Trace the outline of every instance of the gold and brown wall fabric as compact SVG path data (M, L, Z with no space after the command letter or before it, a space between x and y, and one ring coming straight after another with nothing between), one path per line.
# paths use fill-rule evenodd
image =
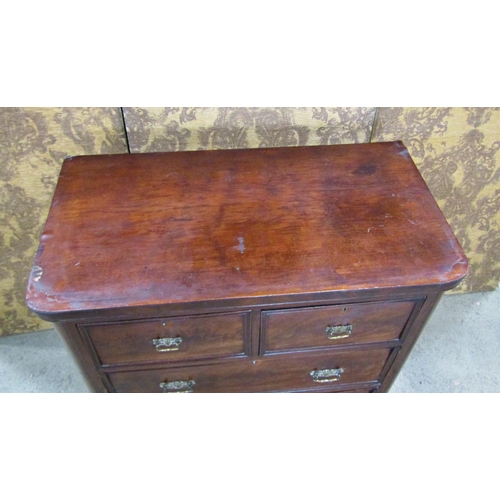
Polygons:
M443 108L379 108L372 136L372 142L399 140L404 142L470 261L470 272L455 292L495 291L500 279L500 108Z
M331 108L199 108L180 107L176 108L0 108L0 335L28 332L50 327L28 311L24 301L26 283L63 159L67 156L90 154L150 152L188 150L297 146L302 145L341 144L400 140L404 142L470 259L471 269L468 277L457 290L463 292L494 290L500 280L500 108L377 108L373 107Z
M369 142L375 115L376 108L255 108L124 108L124 115L131 153L187 150L230 149L299 146L328 144L343 144Z
M0 335L28 332L51 327L29 311L25 303L26 285L61 166L66 156L111 153L127 153L127 148L122 116L120 108L0 108Z

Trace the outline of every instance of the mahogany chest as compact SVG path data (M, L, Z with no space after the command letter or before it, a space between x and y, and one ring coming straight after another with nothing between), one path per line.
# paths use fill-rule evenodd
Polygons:
M266 392L270 391L387 392L442 293L458 284L467 273L468 261L402 142L368 144L70 157L64 161L27 289L27 305L42 318L51 321L64 334L96 392Z

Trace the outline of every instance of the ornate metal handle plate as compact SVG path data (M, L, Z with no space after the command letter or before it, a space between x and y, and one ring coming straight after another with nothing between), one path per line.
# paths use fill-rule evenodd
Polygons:
M346 338L350 336L354 327L350 324L347 325L331 326L326 326L326 331L328 338L332 340Z
M157 352L161 352L174 351L179 350L180 344L183 342L181 337L172 338L168 338L153 339L152 342L155 346Z
M344 371L343 367L336 369L326 369L314 370L310 372L314 382L322 383L329 382L333 382L339 380L341 375Z
M163 382L158 385L163 391L165 393L190 393L194 391L194 386L196 382L193 380L189 380L185 381L181 381Z

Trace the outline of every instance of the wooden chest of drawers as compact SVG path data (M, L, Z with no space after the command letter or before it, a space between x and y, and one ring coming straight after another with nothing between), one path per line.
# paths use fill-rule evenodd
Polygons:
M387 392L442 293L458 284L467 272L467 259L402 142L372 144L74 157L65 159L28 285L27 303L39 316L53 322L66 337L96 391L123 392L265 392L274 391Z

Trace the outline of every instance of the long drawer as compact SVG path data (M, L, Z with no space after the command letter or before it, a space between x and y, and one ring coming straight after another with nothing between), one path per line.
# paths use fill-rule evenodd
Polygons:
M168 361L187 360L208 357L221 357L231 355L243 355L245 351L245 337L249 322L249 315L246 311L238 313L206 315L109 324L79 326L81 330L88 335L103 365L149 361Z
M338 385L377 381L392 349L365 349L338 353L304 354L300 356L269 356L252 361L248 360L230 361L216 365L195 366L126 372L109 373L108 375L117 392L261 392L281 390L297 390L321 387L325 389Z
M262 312L262 327L263 333L261 347L261 354L268 352L302 349L332 347L338 345L394 340L399 338L415 305L415 301L389 302L354 304L268 311Z

